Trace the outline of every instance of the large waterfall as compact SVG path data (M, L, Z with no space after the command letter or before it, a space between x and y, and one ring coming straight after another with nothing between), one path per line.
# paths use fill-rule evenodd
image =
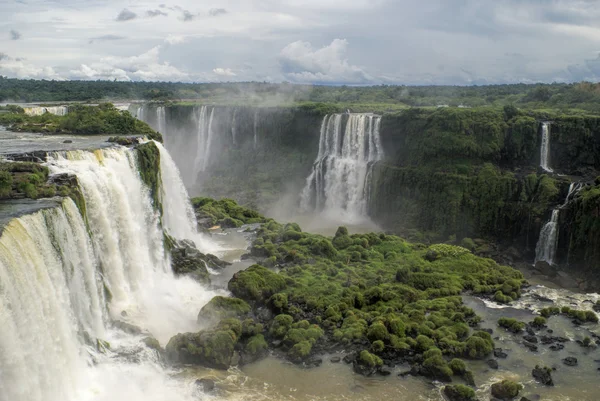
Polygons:
M552 264L555 263L558 240L559 227L558 222L561 209L565 208L573 197L581 188L583 184L574 182L570 184L567 195L563 204L559 207L553 210L549 221L542 228L536 247L536 253L535 262L542 261Z
M550 156L550 122L542 122L542 140L540 150L540 165L542 169L550 173L554 171L550 167L550 160L549 162Z
M86 222L71 199L65 199L61 206L13 219L5 228L0 239L0 322L2 329L0 340L0 398L13 401L150 400L192 400L193 390L181 382L170 379L154 353L139 341L146 335L153 335L163 346L174 333L198 330L196 312L214 295L189 278L176 278L171 271L168 256L164 250L160 216L153 206L149 190L140 179L134 150L120 147L93 151L75 151L56 153L49 156L48 165L52 173L69 173L77 176L85 200ZM186 194L174 164L162 146L158 145L161 155L162 202L165 208L163 228L176 237L191 237L201 249L211 243L196 232ZM147 334L136 336L114 329L112 323L120 319L142 328Z
M320 134L319 149L312 171L306 181L306 185L301 195L301 208L307 211L317 210L338 215L343 219L352 220L360 219L366 217L369 185L368 181L370 177L369 170L373 163L383 158L383 151L381 143L379 130L381 117L376 115L351 113L327 115L322 122Z

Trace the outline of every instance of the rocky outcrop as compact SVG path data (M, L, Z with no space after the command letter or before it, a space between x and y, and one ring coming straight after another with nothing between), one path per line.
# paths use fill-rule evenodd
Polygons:
M210 276L207 267L220 269L230 264L228 262L222 261L215 256L210 254L204 254L198 250L193 242L189 240L182 240L178 241L170 238L170 244L171 264L173 272L177 275L186 275L203 284L210 284Z

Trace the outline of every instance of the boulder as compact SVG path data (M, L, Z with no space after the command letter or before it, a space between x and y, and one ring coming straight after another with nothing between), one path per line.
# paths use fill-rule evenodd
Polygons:
M521 385L517 383L510 380L503 380L503 381L495 383L491 386L491 392L492 396L500 400L507 401L517 397L522 387Z
M455 385L448 385L444 387L443 392L445 397L450 401L474 401L477 399L474 390L467 386L459 384Z
M497 361L494 359L490 359L486 361L487 365L492 369L498 369L499 366Z
M250 306L244 301L238 298L218 296L214 296L200 311L197 318L198 322L216 322L225 318L242 318L250 312Z
M575 366L579 363L578 362L577 358L573 357L567 357L562 360L563 364L567 365L568 366Z
M549 386L553 386L554 384L551 375L551 369L547 367L541 367L537 365L536 365L534 369L532 371L532 376L539 382L545 385Z
M549 277L554 277L558 274L555 268L547 262L543 261L537 261L535 265L535 269L541 273Z
M215 269L220 269L230 264L220 260L215 256L210 254L204 254L198 250L193 242L189 240L175 240L169 236L171 251L172 270L177 275L186 275L203 284L210 284L210 279L207 267Z
M201 391L205 393L209 393L213 391L215 387L215 384L213 380L205 378L202 378L195 381L195 384Z

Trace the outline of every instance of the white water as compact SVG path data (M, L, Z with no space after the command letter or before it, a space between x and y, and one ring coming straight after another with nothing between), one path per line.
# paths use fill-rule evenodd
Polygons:
M197 142L197 148L194 163L194 170L197 172L205 171L209 164L211 152L212 135L213 137L212 127L214 115L214 107L202 106L196 110L197 132L196 138Z
M258 109L254 111L253 130L253 146L254 150L256 150L258 145L258 113L259 115Z
M26 115L35 116L44 115L42 114L48 113L60 116L65 116L68 112L68 106L52 106L48 107L35 106L31 107L24 107L24 111Z
M540 165L542 169L550 173L554 171L550 167L549 163L550 153L550 123L545 121L542 125L542 140L540 150Z
M568 193L563 204L560 207L553 210L550 220L542 227L536 247L536 253L535 262L544 261L550 264L554 264L556 256L556 252L558 244L558 235L559 229L558 222L561 209L565 208L569 202L582 187L581 183L572 182L569 187Z
M156 126L157 124L156 130L163 135L167 136L166 127L167 127L166 120L166 116L165 107L163 106L159 106L156 110L156 117L157 121Z
M92 152L80 151L57 153L49 158L48 165L53 173L71 173L77 175L86 203L88 227L70 198L59 207L14 219L7 225L0 239L0 323L3 331L0 337L0 398L13 401L59 401L118 400L137 401L192 400L193 387L182 381L170 379L153 352L140 343L141 339L111 328L111 319L125 320L146 330L164 345L176 332L197 331L196 313L214 294L190 279L173 277L165 251L158 215L153 208L149 192L140 179L133 150L119 147ZM182 233L199 237L191 223L185 223L183 216L189 217L187 197L179 179L163 187L162 200L175 210L165 215L164 224L171 233ZM170 182L176 172L161 146L161 173L167 174L161 181ZM96 338L109 340L112 350L102 354L95 349Z
M366 218L370 174L368 169L372 163L382 159L383 155L379 131L381 117L371 114L353 114L339 114L329 115L324 118L321 126L319 146L319 151L311 173L306 180L306 185L301 195L301 208L306 211L318 210L350 222ZM345 115L347 119L344 127L343 121Z

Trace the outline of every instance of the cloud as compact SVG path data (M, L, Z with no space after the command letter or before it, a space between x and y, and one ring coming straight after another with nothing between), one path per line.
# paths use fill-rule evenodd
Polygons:
M182 35L175 35L169 34L165 40L165 42L166 42L170 44L180 44L186 42L186 37Z
M146 15L151 18L153 17L160 16L165 16L169 15L167 13L160 10L148 10L147 12L146 10Z
M135 19L137 16L137 14L125 8L119 13L116 19L116 21L127 21Z
M187 10L182 10L182 18L184 22L187 22L193 20L196 16L189 11Z
M282 72L286 78L293 82L304 83L340 83L363 84L367 83L373 80L364 70L359 67L350 64L345 57L348 43L345 39L334 39L330 44L315 51L309 42L299 41L291 43L284 47L280 54L279 60Z
M232 77L238 75L229 68L222 68L218 67L220 68L215 68L212 70L214 74L218 75L216 76L227 77Z
M32 64L26 63L26 60L22 58L13 58L3 53L0 53L0 75L4 75L24 79L48 79L63 80L65 79L58 75L52 67L38 67Z
M223 8L213 8L209 10L209 15L212 16L216 16L224 14L228 13L227 12L227 10Z
M70 71L71 78L80 79L100 79L130 81L171 81L190 80L189 74L181 71L167 62L161 62L159 57L161 46L156 46L139 56L123 57L112 56L101 58L100 61L88 64L81 64L79 68Z
M90 38L89 43L94 43L94 41L111 41L122 40L126 38L123 36L115 35L111 34L107 34L107 35L98 36L96 37Z
M21 39L22 36L21 33L15 30L11 30L10 32L10 36L11 40L17 40Z

